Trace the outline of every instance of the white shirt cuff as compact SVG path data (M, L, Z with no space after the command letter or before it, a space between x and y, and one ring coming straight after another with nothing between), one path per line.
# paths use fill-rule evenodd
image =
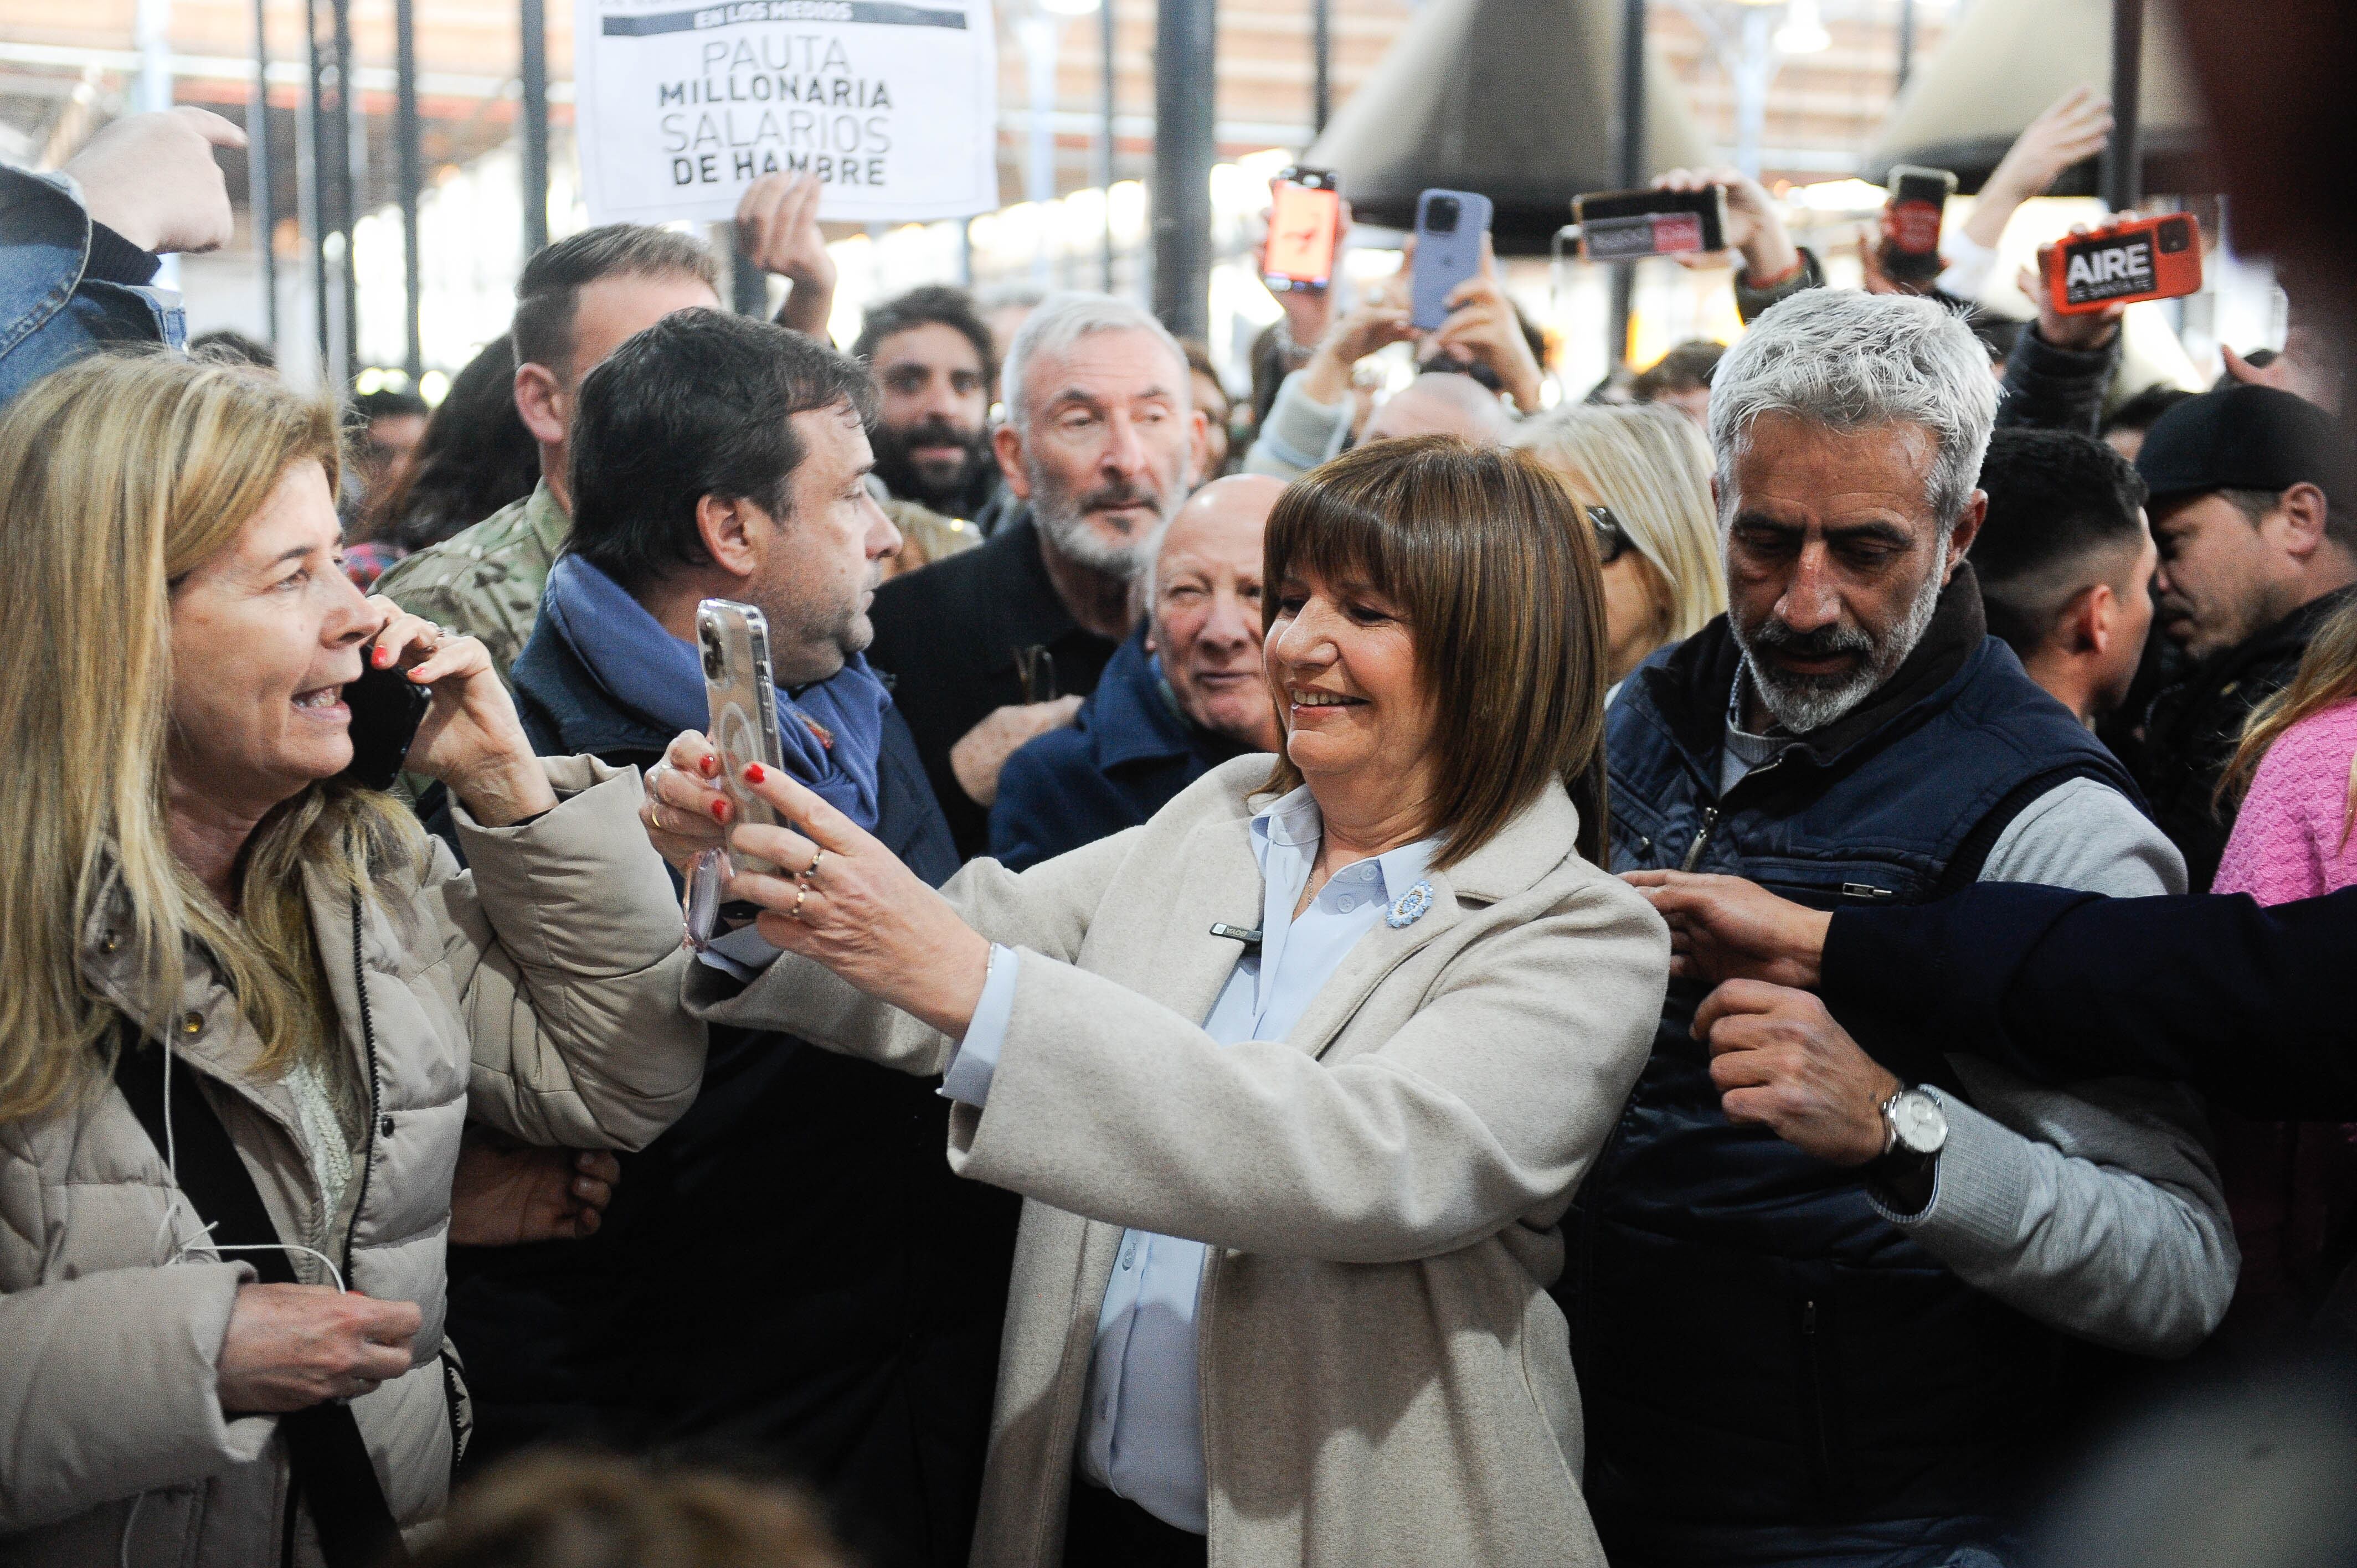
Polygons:
M1019 960L1017 950L998 944L992 944L985 983L966 1032L952 1058L939 1092L943 1096L980 1109L985 1106L1011 1019Z
M1996 250L1985 247L1959 231L1943 237L1948 263L1937 279L1935 286L1952 297L1977 303L2000 257Z
M780 955L781 950L760 936L755 924L751 923L707 943L698 954L698 961L748 983Z

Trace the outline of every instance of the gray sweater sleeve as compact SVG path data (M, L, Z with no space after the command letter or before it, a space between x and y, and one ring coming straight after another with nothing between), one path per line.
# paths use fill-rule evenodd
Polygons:
M2200 1101L2182 1086L2124 1078L2041 1089L1977 1057L1951 1058L1973 1104L1943 1095L1950 1128L1929 1206L1914 1216L1878 1208L1971 1284L2042 1322L2115 1348L2158 1356L2186 1355L2215 1328L2232 1297L2241 1262ZM1999 840L1982 875L1987 881L2036 881L2120 897L2182 892L2183 862L2155 826L2115 791L2093 779L2072 780L2031 804Z
M1348 435L1353 406L1349 397L1337 406L1315 402L1303 390L1301 371L1287 375L1257 436L1244 457L1243 470L1289 481L1339 454Z

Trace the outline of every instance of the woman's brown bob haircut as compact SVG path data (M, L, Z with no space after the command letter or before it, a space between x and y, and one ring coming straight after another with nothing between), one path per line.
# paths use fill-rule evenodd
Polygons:
M1444 841L1433 863L1440 869L1464 861L1556 781L1566 787L1579 812L1577 850L1593 864L1605 864L1608 797L1602 726L1608 663L1601 578L1591 532L1558 479L1527 454L1434 436L1377 442L1351 451L1294 481L1276 501L1265 532L1264 625L1273 624L1287 581L1361 585L1399 607L1414 638L1418 672L1437 700L1439 779L1429 833ZM1304 781L1282 750L1266 789L1286 793Z

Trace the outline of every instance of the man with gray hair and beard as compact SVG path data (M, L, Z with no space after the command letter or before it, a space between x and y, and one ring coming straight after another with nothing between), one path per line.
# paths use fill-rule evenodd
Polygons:
M1176 339L1145 309L1110 295L1070 293L1051 296L1031 313L1011 345L1000 375L1006 422L994 435L995 452L1010 495L1022 503L983 545L885 583L873 605L870 662L895 679L894 699L908 721L962 856L983 852L999 771L1017 746L1071 721L1133 623L1132 585L1153 561L1163 531L1192 488L1205 458L1205 420L1192 406L1189 363Z
M2007 1518L2037 1484L2040 1459L2138 1359L2184 1356L2219 1323L2240 1262L2199 1107L2180 1087L2125 1079L2038 1089L1986 1060L1738 1012L1692 1034L1704 989L1678 961L1652 1057L1572 1219L1562 1285L1586 1406L1587 1502L1616 1565L1836 1564L1878 1568L2003 1563ZM1614 868L1642 887L1684 873L1748 877L1817 908L1915 903L1975 880L2030 881L2127 896L2179 891L2184 869L2118 763L1987 634L1966 553L1986 508L1975 485L1997 400L1984 352L1964 323L1929 300L1814 289L1770 309L1720 362L1709 409L1730 614L1640 668L1609 714Z

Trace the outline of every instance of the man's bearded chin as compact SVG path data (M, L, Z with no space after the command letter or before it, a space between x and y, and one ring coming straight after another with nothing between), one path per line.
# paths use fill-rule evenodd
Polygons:
M1943 585L1941 572L1931 572L1901 620L1880 639L1860 628L1836 624L1807 633L1794 632L1771 613L1756 627L1731 613L1729 622L1756 692L1770 715L1788 734L1806 735L1829 725L1856 708L1895 674L1921 640L1932 618ZM1768 657L1774 650L1809 659L1848 653L1859 656L1849 672L1829 675L1808 675L1781 669ZM1945 561L1944 545L1935 559Z
M1152 487L1118 484L1103 486L1077 497L1069 496L1035 470L1032 506L1035 521L1060 554L1081 565L1107 575L1136 580L1150 567L1176 507ZM1121 508L1143 508L1152 510L1156 521L1119 540L1109 539L1090 522L1090 514Z
M996 463L987 431L966 431L936 420L900 432L880 424L873 429L871 439L875 458L874 473L895 499L916 501L937 510L957 505L985 467ZM910 456L915 447L960 446L964 454L954 473L944 477L936 465L929 475Z

